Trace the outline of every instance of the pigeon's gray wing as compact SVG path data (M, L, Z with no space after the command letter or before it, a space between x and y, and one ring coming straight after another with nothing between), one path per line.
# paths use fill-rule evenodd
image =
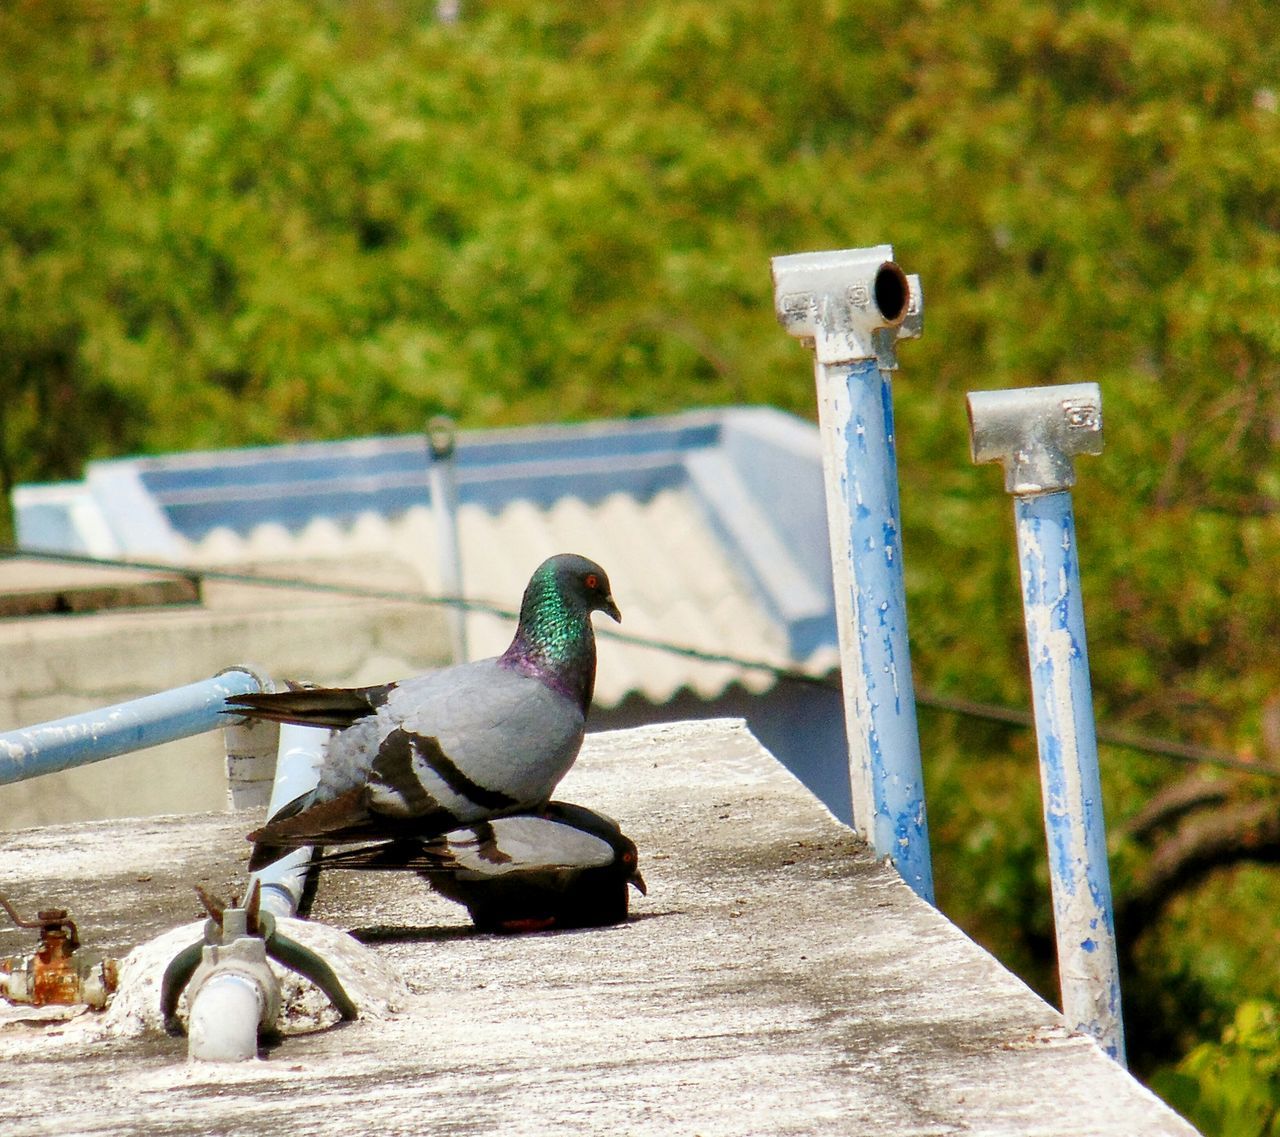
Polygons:
M297 846L431 836L470 822L543 804L572 763L582 742L584 715L574 702L535 679L505 668L494 660L484 660L430 673L392 686L380 706L331 738L315 793L297 803L291 816L274 818L249 837L271 851ZM251 869L267 862L255 853Z
M605 867L614 861L616 853L606 840L568 824L537 815L519 815L502 817L459 828L425 840L406 839L370 846L338 850L317 859L322 866L364 870L414 870L427 875L446 873L464 879L478 879L522 872L542 872Z
M381 737L365 783L369 810L395 819L419 816L441 808L463 823L542 805L575 760L583 738L584 715L573 701L540 681L488 659L399 685L376 715Z
M616 856L612 847L603 839L563 823L534 815L520 815L501 818L447 834L423 844L423 869L454 872L463 877L497 876L512 872L601 867L611 864Z

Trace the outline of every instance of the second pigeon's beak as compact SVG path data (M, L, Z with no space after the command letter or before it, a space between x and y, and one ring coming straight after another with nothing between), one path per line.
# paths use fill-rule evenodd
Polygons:
M622 615L610 593L604 599L599 606L599 610L610 616L615 622L622 623Z
M643 878L638 869L631 875L628 881L641 895L647 896L647 887Z

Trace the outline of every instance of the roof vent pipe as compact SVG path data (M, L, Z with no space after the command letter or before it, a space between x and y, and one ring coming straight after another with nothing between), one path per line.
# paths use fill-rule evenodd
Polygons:
M1112 1057L1124 1064L1125 1052L1118 959L1072 495L1076 456L1101 454L1103 443L1101 392L1096 382L968 393L971 451L974 462L998 462L1004 466L1006 491L1012 495L1041 778L1063 1012L1071 1028L1093 1035Z
M271 818L283 807L316 787L329 733L327 729L283 723L280 727L276 772L267 814ZM261 888L261 907L276 916L296 916L302 903L313 849L308 845L293 851L250 876L250 889L257 882Z
M468 661L468 648L465 611L460 602L463 594L460 543L457 520L458 500L456 461L456 431L453 419L440 415L430 419L427 425L427 437L430 456L429 483L431 506L436 528L437 557L441 593L455 602L450 605L448 617L454 661L459 663Z

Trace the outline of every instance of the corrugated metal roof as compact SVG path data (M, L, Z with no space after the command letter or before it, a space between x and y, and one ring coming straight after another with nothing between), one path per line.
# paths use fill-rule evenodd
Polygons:
M725 654L824 675L838 666L817 435L813 426L770 409L738 409L632 422L460 434L458 441L459 528L465 596L514 609L532 568L553 552L576 551L592 557L608 570L626 622L621 632L704 653ZM50 526L51 487L19 487L14 496L21 542L31 547L33 532L75 531L88 551L97 540L108 552L208 567L380 555L414 566L428 594L442 593L427 482L428 457L421 436L411 436L92 463L83 486L67 486L68 515ZM660 705L685 689L711 699L735 683L758 693L774 685L770 673L613 639L602 619L597 702L613 707L635 692ZM474 657L497 653L510 641L511 621L477 611L468 616L469 650ZM87 499L99 507L85 525Z

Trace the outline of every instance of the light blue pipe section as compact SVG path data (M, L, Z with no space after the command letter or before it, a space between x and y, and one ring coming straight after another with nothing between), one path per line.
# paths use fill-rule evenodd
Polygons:
M1051 878L1063 1011L1071 1028L1092 1034L1115 1060L1124 1062L1124 1041L1113 913L1072 500L1068 491L1015 497L1015 516Z
M890 857L909 886L928 903L935 902L919 738L908 639L905 589L899 521L900 512L890 374L870 359L825 368L827 383L843 383L847 389L847 415L836 427L843 438L841 493L848 515L847 554L859 664L843 681L853 684L854 721L847 723L850 733L859 732L865 740L875 815L867 828L876 855Z
M268 809L268 817L274 816L282 807L316 787L327 741L330 735L328 729L283 723L280 728L276 773ZM303 893L312 846L295 849L250 877L250 885L255 878L261 883L261 907L277 916L295 916Z
M447 446L432 442L428 475L431 509L435 525L441 591L445 596L462 598L463 590L458 514L457 462L450 423L448 429ZM468 662L469 654L465 609L460 605L451 605L446 612L455 663Z
M259 678L247 670L231 669L211 678L127 702L0 734L0 784L7 784L107 759L124 753L152 747L220 727L226 723L222 713L227 696L259 692L263 688Z
M274 816L280 809L302 795L316 788L327 742L331 733L327 728L282 723L279 733L278 756L275 777L268 807L268 817Z

